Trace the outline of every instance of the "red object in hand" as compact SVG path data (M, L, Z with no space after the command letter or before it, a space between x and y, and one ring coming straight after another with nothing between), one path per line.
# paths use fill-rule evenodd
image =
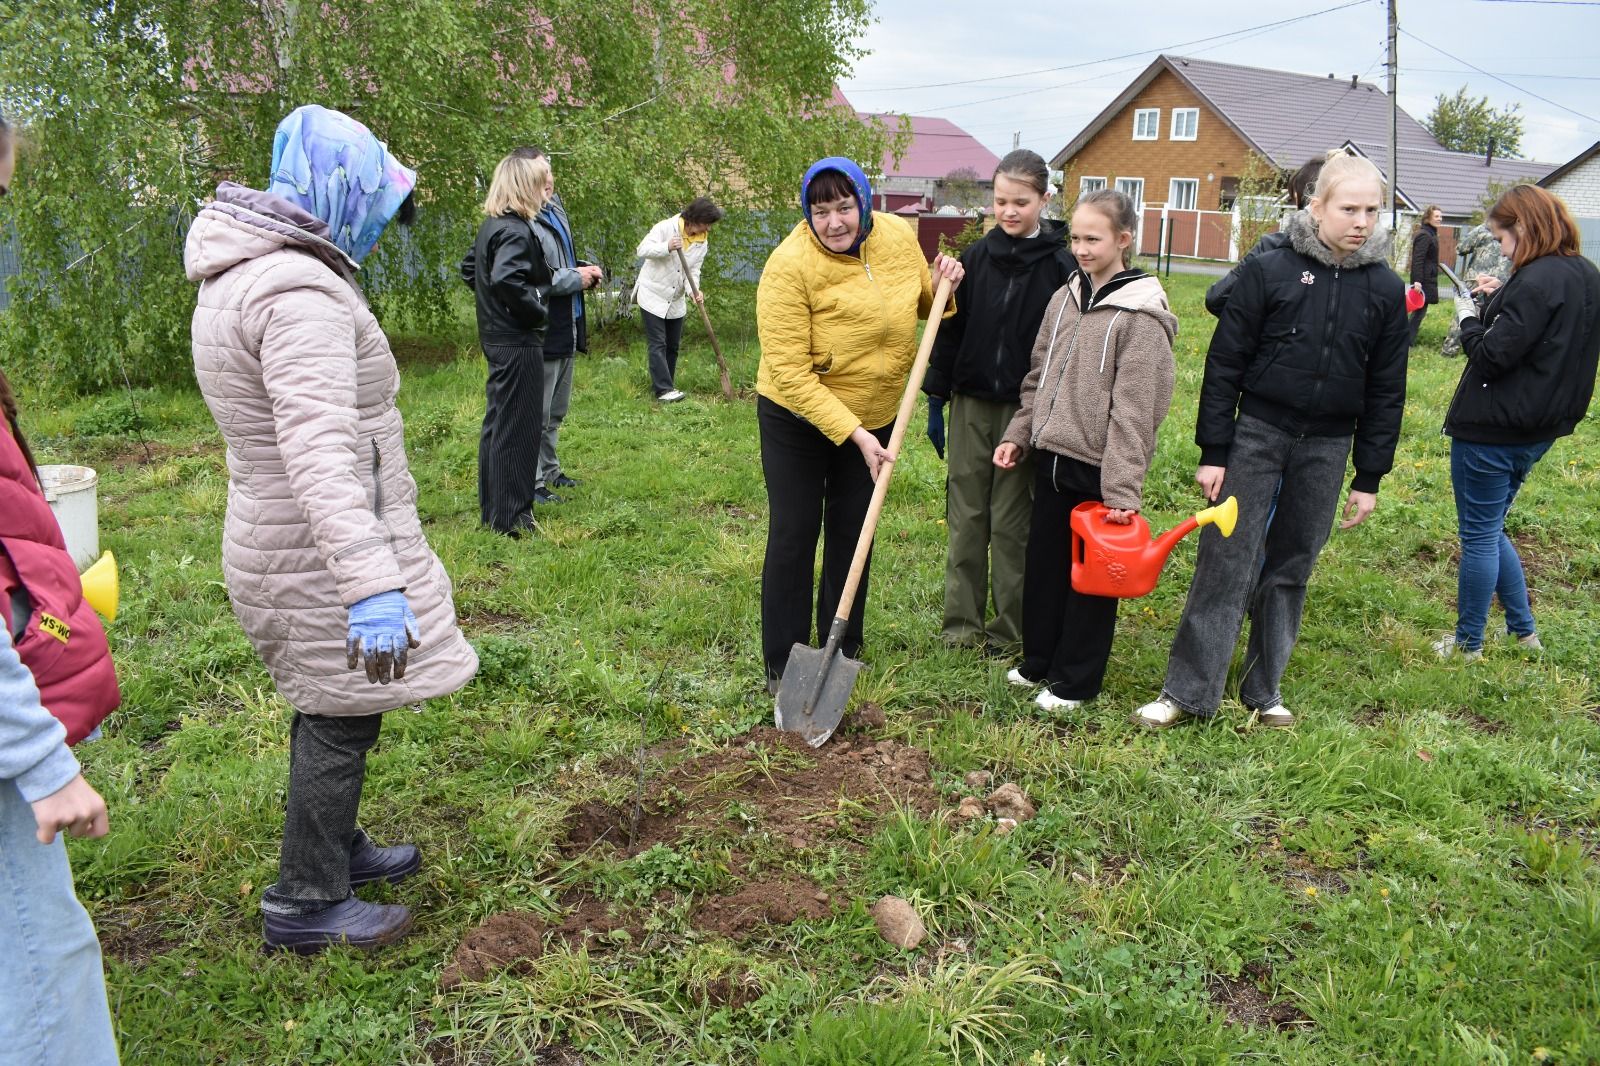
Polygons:
M1136 513L1128 525L1106 522L1107 506L1094 500L1075 506L1069 517L1070 532L1071 587L1085 595L1134 599L1148 594L1155 586L1168 555L1179 540L1201 525L1214 524L1225 537L1231 535L1237 517L1237 501L1231 496L1221 504L1201 511L1152 541L1149 523Z
M1426 305L1426 298L1424 293L1418 289L1408 287L1406 291L1405 304L1407 312L1412 313L1423 309Z

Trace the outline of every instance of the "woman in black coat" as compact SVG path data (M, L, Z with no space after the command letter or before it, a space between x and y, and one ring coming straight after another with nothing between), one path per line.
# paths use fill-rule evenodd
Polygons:
M1438 303L1439 249L1437 227L1442 223L1442 210L1434 205L1427 205L1413 237L1410 265L1411 288L1422 293L1425 298L1424 306L1410 314L1410 343L1414 346L1428 306Z
M483 209L485 216L473 245L461 263L461 278L474 290L479 338L489 366L486 388L486 407L479 448L480 521L495 531L515 538L533 532L532 502L536 493L540 443L543 427L544 345L551 272L531 224L545 204L551 174L547 159L514 152L497 165Z
M1555 440L1570 433L1584 416L1593 393L1600 354L1600 271L1581 255L1578 230L1564 203L1539 186L1517 185L1503 194L1488 214L1488 226L1514 267L1508 281L1497 287L1483 312L1465 293L1454 301L1466 364L1443 428L1451 439L1451 469L1461 547L1456 631L1432 645L1442 657L1479 658L1492 597L1498 596L1504 609L1507 632L1529 650L1541 650L1518 550L1505 533L1506 518L1521 484Z

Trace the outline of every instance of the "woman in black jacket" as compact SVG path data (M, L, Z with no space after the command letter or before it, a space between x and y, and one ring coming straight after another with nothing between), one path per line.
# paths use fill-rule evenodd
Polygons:
M1427 205L1413 237L1410 264L1410 287L1424 294L1425 305L1410 315L1410 344L1415 345L1421 324L1426 316L1428 306L1438 303L1439 246L1437 228L1442 223L1442 210L1434 205Z
M1446 418L1445 433L1451 437L1451 469L1461 547L1456 631L1433 645L1441 657L1479 658L1491 600L1497 594L1504 609L1508 633L1530 650L1540 650L1520 557L1505 531L1505 520L1521 483L1557 438L1570 434L1584 416L1593 393L1600 350L1600 271L1581 255L1578 229L1564 204L1545 189L1519 184L1502 195L1488 214L1488 226L1514 267L1509 280L1497 288L1481 314L1470 296L1458 295L1455 308L1467 363Z
M1386 262L1392 235L1379 227L1383 177L1369 161L1340 152L1329 153L1308 209L1291 215L1284 228L1290 243L1245 261L1213 335L1205 366L1195 437L1202 454L1195 478L1210 501L1236 495L1239 521L1229 539L1208 528L1201 536L1195 570L1159 697L1134 713L1136 723L1156 729L1216 714L1247 608L1251 623L1238 697L1267 726L1290 726L1295 720L1282 698L1280 682L1297 639L1310 575L1335 519L1347 465L1355 466L1340 528L1350 529L1364 521L1376 505L1380 478L1391 469L1405 403L1407 346L1403 283Z
M966 278L957 311L940 330L922 388L929 396L928 436L942 459L946 452L945 405L950 402L946 515L948 539L942 636L948 645L984 647L998 655L1021 645L1025 556L1032 510L1032 467L1024 462L1010 470L998 470L990 461L1019 405L1021 380L1028 373L1033 345L1045 307L1077 266L1065 242L1066 225L1040 216L1048 197L1048 169L1038 153L1017 149L1002 159L993 177L996 226L966 249L961 258ZM986 621L991 594L995 615Z
M515 538L534 531L531 508L537 485L540 443L543 429L544 341L551 273L531 224L545 204L551 171L544 157L512 152L497 165L483 209L485 216L474 243L460 265L462 278L475 292L478 333L489 367L486 389L486 407L479 447L480 520L495 531Z

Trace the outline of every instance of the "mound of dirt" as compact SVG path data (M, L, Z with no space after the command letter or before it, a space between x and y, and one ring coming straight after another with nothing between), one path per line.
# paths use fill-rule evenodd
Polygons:
M800 874L774 872L771 851L800 852L823 845L857 851L865 849L878 820L900 804L928 816L938 804L927 753L900 743L861 734L841 736L814 751L795 733L760 727L721 748L691 756L681 739L649 751L647 765L668 765L648 777L636 821L633 802L615 806L588 801L571 811L559 849L569 858L599 847L626 859L661 844L691 850L709 839L764 833L767 843L760 866L737 847L727 862L731 881L741 887L730 894L699 899L688 912L691 926L703 932L741 940L801 919L825 919L836 902L819 886ZM594 954L641 940L642 914L622 915L593 896L579 891L563 900L570 912L557 924L538 914L511 912L495 915L465 937L439 982L446 989L508 967L524 967L554 944L584 945Z

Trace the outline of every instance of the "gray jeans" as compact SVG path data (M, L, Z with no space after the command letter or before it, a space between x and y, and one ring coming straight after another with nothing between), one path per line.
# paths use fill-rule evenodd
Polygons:
M278 881L264 892L262 911L284 915L312 914L350 896L349 874L350 856L356 841L356 820L365 773L366 755L380 733L382 714L339 717L296 714L291 725L289 782Z
M569 410L575 366L575 356L570 355L559 359L547 359L544 364L543 393L544 428L539 450L536 488L546 488L562 471L556 452L561 426Z
M1281 703L1280 682L1298 635L1309 577L1336 515L1352 438L1296 436L1249 416L1239 416L1219 500L1233 494L1238 500L1238 521L1231 537L1223 538L1213 526L1202 529L1193 580L1170 654L1162 695L1193 715L1211 717L1221 702L1232 656L1247 608L1252 622L1239 684L1241 703L1260 710ZM1272 494L1280 484L1275 511Z

